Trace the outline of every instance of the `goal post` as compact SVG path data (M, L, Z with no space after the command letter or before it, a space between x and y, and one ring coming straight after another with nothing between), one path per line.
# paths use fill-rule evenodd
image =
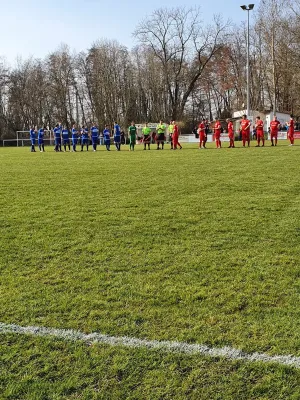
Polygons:
M25 146L30 145L30 131L28 130L26 131L16 131L16 138L14 139L3 139L3 147L8 146L24 147ZM51 130L45 130L44 133L44 143L49 145L53 145L54 143L54 138L53 134ZM38 136L36 133L36 140L38 140Z

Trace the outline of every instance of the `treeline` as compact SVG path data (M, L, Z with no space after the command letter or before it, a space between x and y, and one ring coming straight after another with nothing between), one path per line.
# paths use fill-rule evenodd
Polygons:
M13 68L7 67L4 60L0 65L0 134L2 138L14 135L16 130L26 130L32 125L53 127L59 121L68 126L74 121L79 125L95 122L102 126L115 120L127 126L132 119L136 122L167 120L180 120L190 129L203 115L211 119L217 115L221 118L231 116L232 111L245 108L246 101L246 23L234 27L217 16L208 26L203 24L204 17L198 9L181 8L173 9L159 9L137 26L134 35L138 44L135 48L129 49L115 41L102 40L96 42L85 52L73 54L65 44L42 60L38 59L19 60ZM251 109L260 110L274 109L300 115L300 24L300 0L264 0L251 16L252 22L250 43ZM241 19L248 18L241 10Z

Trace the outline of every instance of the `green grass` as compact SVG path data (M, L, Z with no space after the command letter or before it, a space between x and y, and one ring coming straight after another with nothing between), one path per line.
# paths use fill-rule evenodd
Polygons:
M229 345L250 352L300 355L299 266L300 234L299 210L300 206L300 146L288 147L285 141L276 148L232 149L197 151L195 145L186 145L184 151L135 151L55 154L49 147L46 153L31 154L28 149L0 149L1 182L0 209L0 321L22 325L38 325L144 338L174 340L218 346ZM64 343L58 340L2 335L0 349L0 394L2 399L136 399L300 399L300 371L290 368L177 355L160 352Z

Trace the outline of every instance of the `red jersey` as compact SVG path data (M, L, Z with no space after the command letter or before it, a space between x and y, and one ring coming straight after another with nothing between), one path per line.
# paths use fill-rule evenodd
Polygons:
M270 129L272 134L277 134L278 132L278 130L280 123L277 119L276 121L274 120L272 121L271 121L270 125Z
M215 124L214 128L215 132L216 135L220 136L221 132L221 124L218 120Z
M289 134L294 134L294 120L292 119L290 120L289 129Z
M179 133L178 126L179 125L174 125L173 130L173 134L177 135L177 137Z
M201 135L205 133L205 125L203 122L199 124L199 132Z
M250 135L250 121L247 119L243 119L241 122L241 128L243 133L247 133L247 134L249 133Z
M228 132L228 135L231 136L232 136L234 132L233 131L233 123L230 121L228 124L227 128Z
M262 120L258 120L256 123L256 129L258 134L263 134L264 122Z

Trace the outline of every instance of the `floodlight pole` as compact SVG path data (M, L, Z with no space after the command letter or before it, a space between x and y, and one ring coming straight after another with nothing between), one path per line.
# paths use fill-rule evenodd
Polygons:
M254 4L249 4L248 7L244 5L240 7L245 11L247 11L247 117L249 117L250 113L250 17L249 12L254 9Z
M250 111L250 61L249 57L250 45L250 26L249 19L250 21L249 14L249 7L247 10L247 17L248 15L247 22L247 116L249 119Z

